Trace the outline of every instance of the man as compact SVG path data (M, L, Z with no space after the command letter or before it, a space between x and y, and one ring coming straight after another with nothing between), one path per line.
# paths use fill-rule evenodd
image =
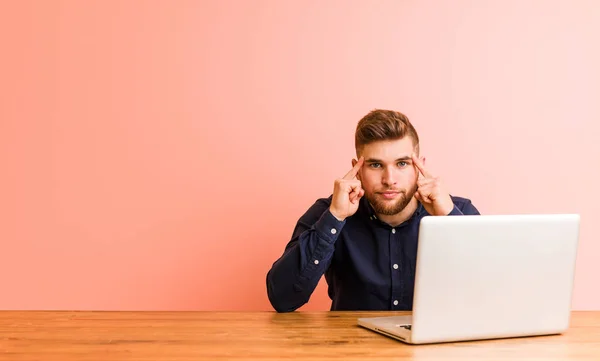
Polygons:
M468 199L452 196L445 190L440 179L429 172L425 166L425 159L419 156L419 137L405 114L388 110L374 110L361 119L356 127L355 140L357 160L352 160L352 169L342 178L335 180L333 195L318 200L299 220L282 256L275 262L267 275L267 291L270 302L277 312L288 312L296 310L308 301L323 274L328 284L328 293L332 301L331 310L412 310L419 221L425 216L478 215L478 211Z

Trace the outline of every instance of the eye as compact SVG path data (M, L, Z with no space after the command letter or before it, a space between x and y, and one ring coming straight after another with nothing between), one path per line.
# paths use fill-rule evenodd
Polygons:
M398 166L402 168L403 167L407 166L408 164L408 163L404 161L400 161L399 163L398 161Z
M372 168L380 168L381 166L381 164L379 163L371 163L370 166Z

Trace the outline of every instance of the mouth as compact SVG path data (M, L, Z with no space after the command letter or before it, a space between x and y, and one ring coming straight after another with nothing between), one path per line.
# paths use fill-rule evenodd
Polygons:
M384 192L377 192L385 199L393 199L397 197L401 192L397 191L386 191Z

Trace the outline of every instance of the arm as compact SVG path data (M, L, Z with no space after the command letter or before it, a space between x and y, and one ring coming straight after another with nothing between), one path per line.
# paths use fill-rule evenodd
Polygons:
M360 199L364 194L360 181L355 177L365 161L362 157L357 161L353 161L354 166L343 178L337 179L334 183L334 191L330 199L322 199L318 201L301 217L296 226L291 240L287 245L283 255L275 262L267 275L267 291L269 300L277 312L288 312L293 311L305 304L309 300L321 277L330 265L334 250L334 245L345 223L345 219L355 213L358 209Z
M307 303L322 276L330 265L334 250L334 244L345 222L336 219L329 210L329 200L320 199L298 221L291 239L287 245L283 254L272 266L266 277L268 298L271 304L277 312L289 312L297 309Z

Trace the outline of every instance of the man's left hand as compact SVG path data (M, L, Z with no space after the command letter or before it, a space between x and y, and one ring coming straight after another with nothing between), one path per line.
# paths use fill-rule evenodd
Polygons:
M430 215L439 216L444 216L449 214L453 210L454 205L449 193L444 189L440 178L432 175L425 167L422 161L414 154L412 156L413 163L421 175L417 182L418 188L415 194L415 198L421 203Z

